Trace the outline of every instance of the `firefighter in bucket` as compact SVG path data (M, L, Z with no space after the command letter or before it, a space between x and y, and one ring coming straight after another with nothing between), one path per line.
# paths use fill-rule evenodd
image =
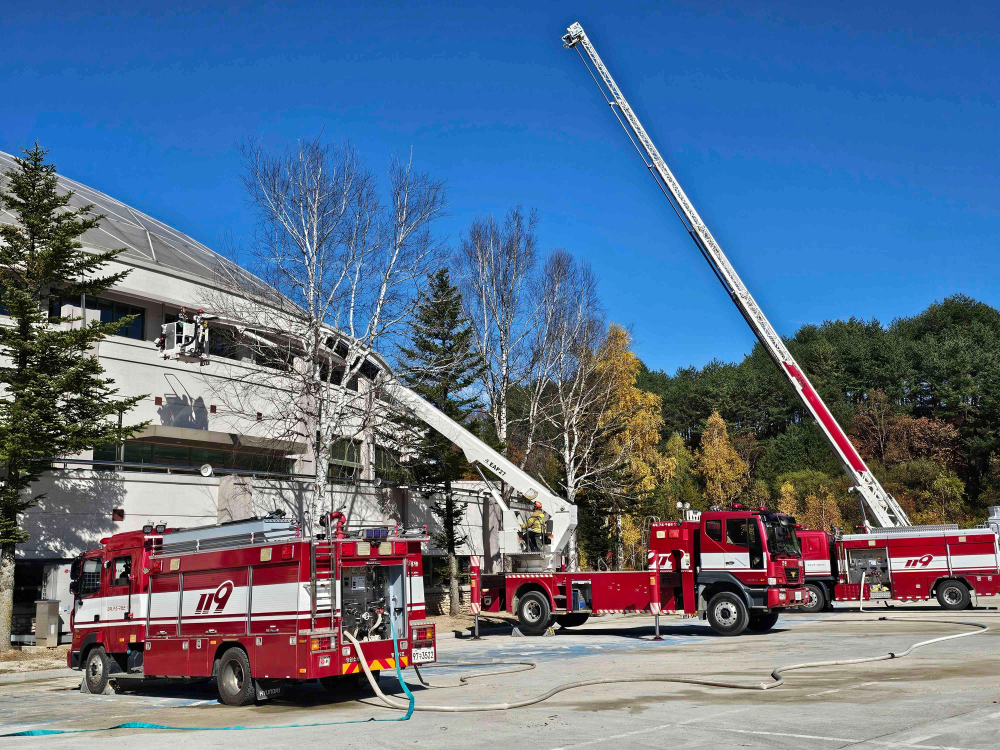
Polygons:
M534 510L525 523L522 523L521 530L529 552L540 552L543 545L547 543L549 535L546 533L547 515L542 509L542 503L539 501L534 501Z

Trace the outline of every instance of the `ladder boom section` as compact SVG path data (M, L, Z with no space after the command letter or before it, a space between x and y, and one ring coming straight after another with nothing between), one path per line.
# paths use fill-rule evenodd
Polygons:
M386 394L422 422L457 445L470 463L484 467L529 501L540 501L545 511L553 520L552 554L562 554L567 548L577 524L577 507L548 490L543 484L414 392L392 378L387 378L382 382ZM518 548L517 536L518 518L493 483L487 482L488 489L503 511L504 521L503 537L505 542L502 546L509 553Z
M894 498L882 488L806 376L737 273L664 160L632 108L627 101L580 24L575 22L563 37L565 47L583 49L604 85L598 84L609 105L621 113L619 117L643 158L647 168L667 195L692 238L741 313L771 357L788 380L817 423L852 480L865 505L881 527L910 526L909 519Z

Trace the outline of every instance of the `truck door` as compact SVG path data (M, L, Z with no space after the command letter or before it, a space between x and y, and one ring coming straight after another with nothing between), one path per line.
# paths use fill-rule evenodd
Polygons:
M132 573L135 568L133 552L128 550L114 552L111 557L108 572L108 580L107 593L104 598L102 618L103 622L125 621L132 611L130 597L131 593Z
M750 540L750 528L749 519L743 518L726 518L725 523L724 558L725 569L731 571L745 571L751 569ZM758 547L760 546L760 535L755 524L753 531Z
M704 520L700 557L701 566L703 570L727 570L725 548L723 540L723 520L716 518Z

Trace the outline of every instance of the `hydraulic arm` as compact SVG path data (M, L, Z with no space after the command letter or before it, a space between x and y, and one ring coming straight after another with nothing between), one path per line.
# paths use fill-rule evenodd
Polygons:
M604 64L580 24L575 22L563 37L564 45L577 51L601 92L650 172L666 196L691 237L746 321L814 418L852 480L862 500L862 514L867 509L880 527L911 526L909 519L897 502L878 482L790 353L782 339L758 306L665 162Z
M500 547L506 555L516 557L517 566L524 570L552 570L558 567L560 556L567 553L577 522L577 507L552 493L540 482L418 395L390 377L386 377L382 384L387 395L428 426L450 440L462 450L467 460L477 468L492 496L502 510L503 527L500 533ZM552 521L552 541L548 553L517 552L522 548L517 534L520 526L520 520L494 482L483 474L480 467L485 468L529 501L539 501Z

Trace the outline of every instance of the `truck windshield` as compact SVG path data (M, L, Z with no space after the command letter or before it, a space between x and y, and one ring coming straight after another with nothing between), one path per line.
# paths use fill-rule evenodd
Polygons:
M769 551L774 555L782 555L797 556L801 554L799 541L795 532L795 519L787 516L769 515L763 517L764 524L766 531Z

